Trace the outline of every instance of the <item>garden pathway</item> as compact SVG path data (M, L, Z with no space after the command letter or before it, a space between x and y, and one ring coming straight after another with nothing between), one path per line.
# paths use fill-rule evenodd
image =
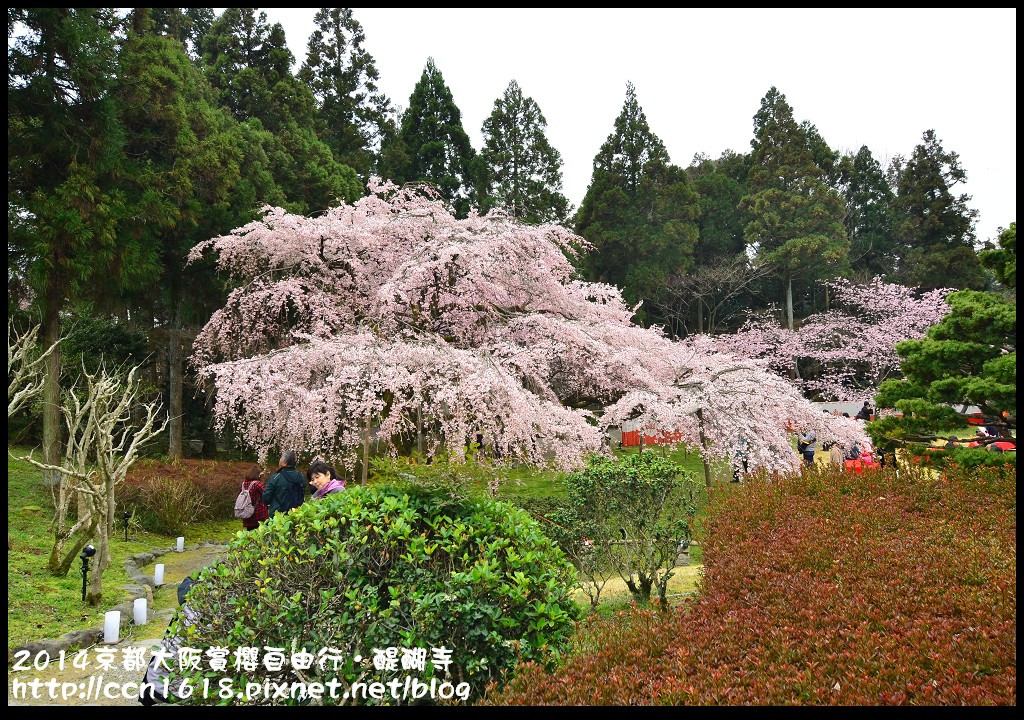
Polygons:
M47 669L15 672L9 670L8 677L9 706L22 705L63 705L140 706L137 697L97 697L95 692L88 698L90 678L102 676L102 684L117 690L110 694L118 694L125 683L139 683L144 672L133 669L127 672L123 666L123 649L130 647L151 648L159 643L177 606L177 586L189 574L218 562L225 555L226 546L215 547L203 546L183 553L168 553L157 559L165 565L165 583L154 591L153 614L146 626L134 627L130 618L122 617L121 642L113 646L100 645L89 648L87 656L90 666L83 669L71 667L71 660L78 651L69 652L64 671L58 670L56 660ZM26 697L14 698L13 689L15 679L22 681L37 679L43 682L56 681L55 695L46 687L39 688L39 698L33 698L31 688L25 693ZM97 666L97 651L109 647L116 651L117 662L108 670L100 670ZM146 565L142 571L152 575L154 565ZM100 680L93 680L94 687ZM146 652L147 662L150 654Z

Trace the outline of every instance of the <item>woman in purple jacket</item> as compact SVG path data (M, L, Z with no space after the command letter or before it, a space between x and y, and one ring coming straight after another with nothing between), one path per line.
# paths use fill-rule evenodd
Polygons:
M312 496L313 499L318 499L341 491L345 489L345 483L337 475L333 467L329 466L323 461L318 460L310 465L307 475L310 483L316 490Z

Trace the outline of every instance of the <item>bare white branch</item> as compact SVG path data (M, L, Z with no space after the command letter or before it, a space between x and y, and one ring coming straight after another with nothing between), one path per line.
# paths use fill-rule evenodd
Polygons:
M43 389L42 371L46 360L56 349L59 340L39 355L35 355L38 339L39 326L35 326L20 335L9 318L8 325L8 372L9 378L8 401L8 414L9 418L29 404Z

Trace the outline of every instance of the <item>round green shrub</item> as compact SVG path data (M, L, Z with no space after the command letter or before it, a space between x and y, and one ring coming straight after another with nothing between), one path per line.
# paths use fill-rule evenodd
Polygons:
M280 670L234 671L232 662L218 677L232 677L236 690L251 682L327 681L335 677L348 688L353 682L384 682L405 676L468 684L471 698L481 696L490 680L500 681L521 660L553 665L566 649L582 610L569 596L576 579L572 566L525 512L506 503L464 496L459 491L374 485L355 488L303 505L235 538L224 562L205 571L186 600L197 621L190 625L176 617L169 630L193 648L255 646L284 648L286 655L303 649L316 656L324 648L336 648L343 660L336 671L330 663L295 672L287 663ZM426 671L402 669L400 648L427 648ZM397 669L377 668L372 661L375 649L399 648ZM430 664L432 647L452 650L448 674ZM266 704L266 698L231 698L220 702ZM378 702L397 705L403 700L386 697ZM303 699L289 698L278 703L303 704ZM324 705L342 701L323 697Z

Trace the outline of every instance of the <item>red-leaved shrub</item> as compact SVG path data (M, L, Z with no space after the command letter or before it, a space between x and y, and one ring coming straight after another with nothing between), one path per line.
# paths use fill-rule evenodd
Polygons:
M253 463L190 459L170 461L141 460L132 466L124 482L118 489L118 502L120 507L133 512L144 528L158 532L171 533L180 532L191 522L215 519L229 519L233 517L233 507L243 479Z
M493 688L487 701L496 704L1016 704L1016 566L1015 469L949 469L941 476L920 468L858 474L829 469L782 480L753 479L748 485L718 490L705 524L703 590L697 599L671 612L638 611L591 623L582 629L581 649L554 675L526 664L502 693Z

